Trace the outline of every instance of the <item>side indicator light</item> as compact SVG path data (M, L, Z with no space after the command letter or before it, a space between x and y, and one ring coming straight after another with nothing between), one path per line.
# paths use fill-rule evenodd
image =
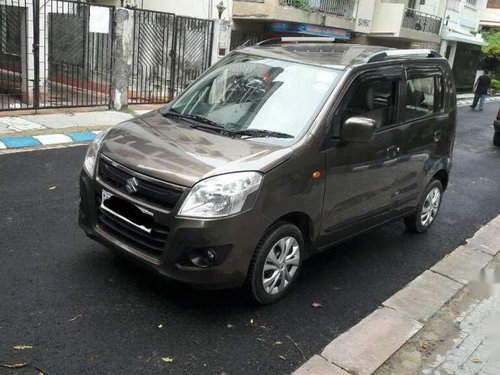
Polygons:
M312 178L315 179L319 179L321 176L321 172L319 171L315 171L314 173L313 171Z

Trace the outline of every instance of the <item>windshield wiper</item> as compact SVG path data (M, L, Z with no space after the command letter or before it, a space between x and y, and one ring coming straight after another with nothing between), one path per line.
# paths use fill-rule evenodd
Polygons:
M246 129L242 130L232 130L230 134L239 135L253 137L262 137L283 138L294 138L294 136L289 134L267 130L261 129Z
M167 116L176 117L184 119L193 120L199 123L210 125L216 128L224 129L225 128L221 125L205 117L200 115L184 114L183 114L173 111L163 112L163 116Z
M188 121L191 128L200 128L212 130L231 136L240 135L238 136L259 137L286 138L295 138L292 135L284 133L260 129L249 129L237 130L227 129L222 125L215 122L201 115L184 114L174 111L169 111L162 114L165 116L177 117Z

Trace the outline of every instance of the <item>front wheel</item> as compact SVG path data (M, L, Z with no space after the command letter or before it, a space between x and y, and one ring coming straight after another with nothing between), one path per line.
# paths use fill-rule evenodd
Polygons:
M429 229L435 220L440 208L443 192L443 188L441 182L437 180L432 180L430 184L427 187L420 202L416 212L410 216L405 218L405 223L408 230L412 232L419 233L423 232Z
M248 289L252 298L257 302L261 304L269 304L277 301L283 298L291 288L297 277L301 267L304 250L304 241L301 231L293 224L282 222L273 226L265 233L263 238L258 245L249 270L248 279Z

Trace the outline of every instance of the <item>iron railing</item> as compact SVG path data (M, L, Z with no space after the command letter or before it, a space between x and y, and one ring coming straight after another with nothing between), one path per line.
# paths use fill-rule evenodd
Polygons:
M28 10L25 0L18 1L8 0L0 3L0 110L6 110L20 108L27 108L27 99L29 92L28 82L27 78L28 62L25 57L27 52L27 35L22 31L26 29L26 22Z
M353 18L356 2L356 0L280 0L280 5L285 6L289 6L310 11L322 12L342 17L349 18Z
M132 67L132 73L129 83L129 103L162 103L170 101L211 65L211 61L214 29L214 22L210 20L178 16L170 13L138 9L134 11L134 37Z
M402 27L406 29L419 31L436 34L440 33L442 18L429 14L412 9L406 7Z

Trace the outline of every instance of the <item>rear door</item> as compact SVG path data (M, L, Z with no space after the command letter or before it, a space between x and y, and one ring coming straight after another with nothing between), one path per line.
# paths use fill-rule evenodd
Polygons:
M435 163L440 160L439 151L439 144L443 139L451 119L448 113L444 110L443 89L443 72L439 66L432 66L427 65L414 65L406 67L406 78L403 84L400 106L400 128L403 133L403 142L400 152L400 166L396 183L395 201L398 211L410 210L417 205L421 194L429 179L428 173L436 167Z

